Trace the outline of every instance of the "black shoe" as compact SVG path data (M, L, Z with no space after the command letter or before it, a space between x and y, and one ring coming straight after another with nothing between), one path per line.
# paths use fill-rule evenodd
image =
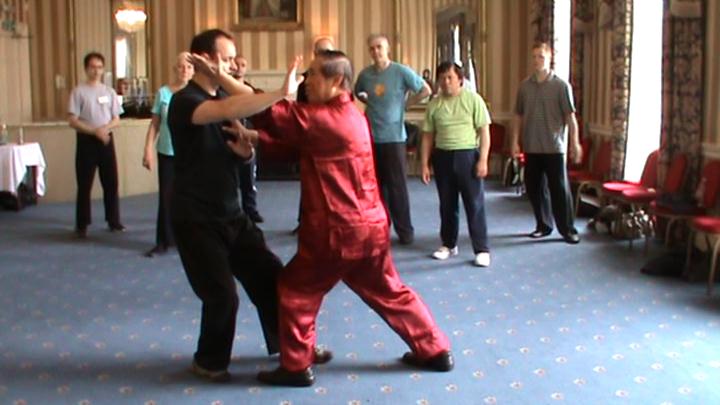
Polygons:
M537 229L527 235L531 238L536 239L537 239L545 237L551 234L553 230L541 230Z
M332 351L324 349L318 347L314 347L314 353L313 364L325 364L331 361L333 357Z
M144 253L144 256L151 258L155 256L163 255L164 254L168 251L167 247L159 246L161 245L157 245L148 251Z
M412 235L405 237L399 237L398 240L399 244L402 245L411 245L414 241L414 236Z
M576 233L569 233L571 234L564 235L564 241L569 244L577 244L580 242L580 238L578 234Z
M118 222L119 223L110 223L108 224L110 232L124 232L126 229L126 227L122 224Z
M406 352L402 358L403 363L416 367L442 372L446 372L452 370L454 367L454 360L451 351L445 351L433 357L424 360L418 359L414 353L410 352Z
M214 371L203 368L194 361L192 362L191 368L191 372L197 376L210 380L211 382L222 383L231 381L231 376L227 369Z
M256 211L254 211L248 213L248 216L253 222L258 223L262 223L264 222L264 218Z
M309 367L302 371L294 372L289 371L281 367L279 367L272 371L262 371L257 374L257 379L266 384L273 385L297 387L307 387L313 385L314 381L314 375L311 368Z
M87 237L87 227L79 227L74 230L75 236L79 239L86 239Z

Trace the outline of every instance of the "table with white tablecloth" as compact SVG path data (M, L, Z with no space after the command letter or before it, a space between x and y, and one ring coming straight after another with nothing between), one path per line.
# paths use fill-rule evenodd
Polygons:
M30 191L36 196L41 196L45 194L45 184L44 175L46 164L41 147L39 143L26 143L24 144L10 144L0 145L0 192L7 192L18 198L19 189L29 171L31 172L30 180Z

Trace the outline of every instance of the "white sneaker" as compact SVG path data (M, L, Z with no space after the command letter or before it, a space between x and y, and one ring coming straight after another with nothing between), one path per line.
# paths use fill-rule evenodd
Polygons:
M474 263L476 266L483 267L489 267L490 265L490 254L487 252L479 252L475 257Z
M458 250L457 246L452 248L452 249L445 246L442 246L432 254L432 257L438 260L445 260L449 258L450 256L454 256L458 254Z

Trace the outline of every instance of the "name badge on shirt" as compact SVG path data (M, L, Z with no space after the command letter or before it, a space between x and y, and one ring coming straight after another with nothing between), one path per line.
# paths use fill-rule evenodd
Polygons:
M101 96L99 97L98 98L98 102L101 104L108 104L110 101L108 96Z

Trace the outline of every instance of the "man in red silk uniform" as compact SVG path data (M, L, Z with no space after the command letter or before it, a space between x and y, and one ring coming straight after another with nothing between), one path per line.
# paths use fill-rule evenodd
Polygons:
M268 384L296 386L308 386L315 382L311 367L315 358L315 321L323 298L338 281L343 281L391 326L412 349L402 358L405 363L435 371L449 371L454 367L448 339L436 324L429 310L418 295L400 280L390 254L388 217L380 196L375 173L370 129L365 115L355 107L351 94L352 67L349 59L340 51L323 51L313 61L306 81L309 104L281 101L252 120L259 131L264 157L294 147L300 152L302 218L299 233L298 251L279 276L278 285L280 328L280 366L277 370L258 373L258 379Z

